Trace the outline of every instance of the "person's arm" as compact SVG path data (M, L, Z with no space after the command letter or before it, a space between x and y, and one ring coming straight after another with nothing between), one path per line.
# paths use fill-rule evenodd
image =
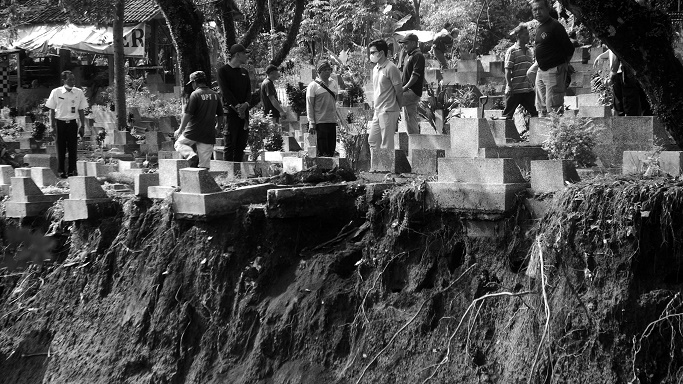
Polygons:
M396 66L391 66L389 73L390 79L395 90L396 99L400 107L403 103L403 94L401 74Z
M598 67L598 62L601 61L607 60L609 57L610 50L608 50L602 53L603 54L598 55L594 61L593 66L594 68Z
M310 83L308 87L306 93L306 107L307 117L309 121L309 133L316 133L315 110L315 94L313 89L314 87L314 83Z
M188 114L189 113L184 113L181 119L180 127L174 132L174 138L177 139L181 136L187 125L192 115Z
M82 139L84 137L85 129L85 114L83 109L79 109L78 112L80 120L80 125L78 133Z
M505 92L504 92L507 96L511 91L512 73L514 68L514 64L512 60L512 47L506 51L504 62L505 69L505 79L506 83Z
M565 54L566 58L566 62L569 63L574 53L575 48L563 26L559 22L555 25L557 25L557 32L560 37L560 43Z
M51 127L53 131L56 131L56 122L55 113L55 109L50 108L50 121Z
M276 96L271 94L271 95L268 96L269 99L274 108L280 113L280 115L284 117L285 113L284 109L282 107L279 102L279 101Z

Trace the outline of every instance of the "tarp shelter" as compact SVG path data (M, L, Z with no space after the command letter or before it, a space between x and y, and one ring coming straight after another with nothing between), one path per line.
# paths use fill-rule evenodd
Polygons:
M434 39L435 33L431 31L413 30L408 30L406 31L395 31L395 37L397 41L401 38L406 36L406 35L411 33L417 35L419 42L430 42Z
M72 24L64 25L36 25L20 27L17 34L19 38L14 44L15 47L25 49L30 51L47 52L49 48L66 49L91 53L113 55L113 37L112 28L100 28L90 25L79 26ZM145 57L145 27L144 22L134 26L124 26L124 55L132 57Z

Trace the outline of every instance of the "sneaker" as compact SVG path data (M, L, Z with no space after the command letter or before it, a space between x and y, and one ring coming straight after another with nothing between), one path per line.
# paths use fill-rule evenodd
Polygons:
M78 173L75 171L71 171L73 172L69 172L68 175L69 177L74 176L78 176Z
M188 156L187 160L189 164L189 167L193 168L197 168L199 163L199 160L197 155L193 155L189 157Z
M60 172L59 174L59 178L63 179L67 179L68 177L66 173L64 172Z

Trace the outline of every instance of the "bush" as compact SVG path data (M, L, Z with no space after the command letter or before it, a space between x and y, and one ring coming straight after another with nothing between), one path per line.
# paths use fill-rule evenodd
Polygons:
M366 135L367 131L368 117L366 114L361 112L360 116L353 113L349 113L344 121L341 122L339 129L339 137L347 159L351 165L352 169L357 170L358 163L365 145L367 148L367 140Z
M300 81L296 87L288 83L286 85L286 92L290 105L296 114L299 116L306 112L306 92L307 86Z
M265 141L275 135L280 135L280 126L274 123L271 118L263 114L262 110L253 110L250 112L249 123L249 129L248 144L250 148L252 159L254 160L258 159L260 153L267 149ZM280 143L282 143L282 139L280 136ZM274 148L274 146L269 146L269 148ZM271 143L275 140L271 139Z
M592 118L581 118L573 116L560 116L556 114L550 114L550 120L552 125L549 136L542 144L543 149L547 151L550 159L574 160L578 167L585 167L594 166L597 157L593 150L596 144L596 138L599 131L605 128L601 125L596 125Z

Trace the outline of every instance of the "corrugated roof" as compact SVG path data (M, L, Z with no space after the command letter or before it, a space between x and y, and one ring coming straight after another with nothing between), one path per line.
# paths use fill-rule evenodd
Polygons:
M84 25L93 24L92 20L88 18L86 14L68 14L61 5L57 2L46 4L39 0L34 1L36 12L29 11L21 19L20 24L55 24L70 23L78 25ZM148 21L156 17L160 10L155 0L125 0L125 6L124 23L138 23ZM95 0L103 4L111 4L111 0Z

